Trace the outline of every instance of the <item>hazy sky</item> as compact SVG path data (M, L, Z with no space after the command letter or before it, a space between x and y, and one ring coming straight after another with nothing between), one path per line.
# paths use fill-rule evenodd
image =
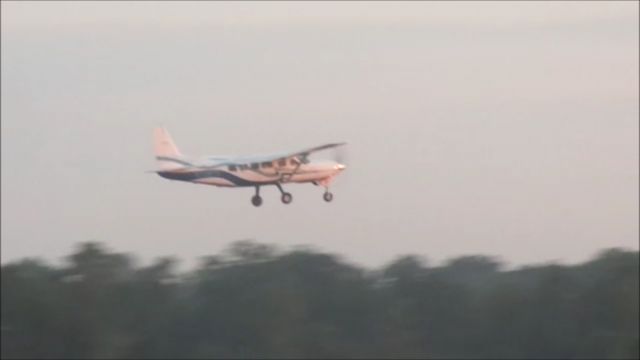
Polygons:
M494 3L378 2L232 2L101 2L1 2L2 9L2 149L2 262L35 255L54 261L70 253L79 241L101 240L113 250L137 253L145 263L160 255L175 255L188 265L199 256L218 252L234 240L249 239L290 247L305 244L367 266L379 266L402 254L421 254L434 263L465 254L493 254L514 265L551 261L582 262L606 246L638 249L639 227L639 65L638 2L498 2ZM145 171L154 168L151 138L153 126L165 124L184 153L196 155L271 153L338 141L349 141L349 169L333 183L334 203L324 203L321 187L294 184L284 187L294 195L293 205L282 205L277 188L263 188L263 207L251 206L252 188L228 189L168 181Z

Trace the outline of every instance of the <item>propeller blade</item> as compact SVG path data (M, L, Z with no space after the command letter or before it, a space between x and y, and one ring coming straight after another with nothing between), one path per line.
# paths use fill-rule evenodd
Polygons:
M338 163L347 165L348 163L348 153L346 148L344 147L339 147L341 148L336 148L334 152L334 161L338 162Z

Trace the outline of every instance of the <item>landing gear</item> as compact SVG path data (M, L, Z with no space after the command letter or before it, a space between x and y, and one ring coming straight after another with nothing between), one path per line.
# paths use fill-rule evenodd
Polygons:
M256 194L252 197L251 201L252 203L255 207L259 207L262 203L262 199L259 194L259 186L256 186Z
M281 201L285 204L290 204L292 201L292 195L289 193L283 193L281 197Z
M251 201L254 206L257 207L261 206L262 202L262 198L258 195L256 195L252 197Z
M333 199L333 195L329 190L329 186L333 178L333 176L329 176L331 177L324 178L318 181L316 181L312 182L316 185L320 185L324 187L325 191L323 195L323 199L327 202L331 202Z
M281 201L285 204L289 204L291 203L293 199L292 194L285 192L284 191L279 183L276 183L276 185L281 193Z

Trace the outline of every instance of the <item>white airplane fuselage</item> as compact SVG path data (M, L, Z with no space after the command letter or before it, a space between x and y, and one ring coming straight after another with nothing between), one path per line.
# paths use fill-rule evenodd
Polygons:
M224 187L241 187L293 183L301 183L310 182L319 185L323 185L343 170L346 166L332 161L322 161L302 163L298 160L290 159L283 159L272 161L239 162L230 160L224 161L225 165L202 165L192 164L182 160L159 157L159 161L177 164L182 166L157 172L159 176L172 180L185 181L202 184Z

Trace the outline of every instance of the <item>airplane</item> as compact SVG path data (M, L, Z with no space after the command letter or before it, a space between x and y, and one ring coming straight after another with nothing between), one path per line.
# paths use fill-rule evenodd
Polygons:
M256 208L263 204L259 191L261 186L275 185L281 193L281 202L289 205L293 199L292 194L283 190L282 184L291 183L310 183L326 188L322 198L327 202L333 201L333 195L329 190L329 186L338 174L346 169L345 165L335 161L312 161L308 159L309 155L316 152L346 145L344 142L327 144L298 151L277 154L253 156L207 156L195 159L186 156L181 153L166 128L158 127L153 130L154 153L159 169L151 171L166 179L224 187L255 187L255 195L251 198L251 202Z

